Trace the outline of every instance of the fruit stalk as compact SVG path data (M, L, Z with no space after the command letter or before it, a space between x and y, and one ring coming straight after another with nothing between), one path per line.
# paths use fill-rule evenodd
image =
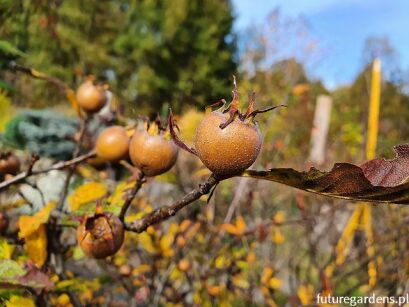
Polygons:
M207 194L211 191L212 187L216 185L220 180L213 175L211 175L206 181L198 186L198 187L187 194L181 199L170 206L161 207L157 209L150 214L141 219L130 222L125 224L125 229L129 231L140 233L145 231L149 226L156 224L173 216L180 210L191 203L198 199L202 196Z
M121 209L119 216L118 216L121 221L123 222L127 211L136 195L142 186L146 181L145 176L143 172L140 172L137 178L134 186L126 199L124 204Z

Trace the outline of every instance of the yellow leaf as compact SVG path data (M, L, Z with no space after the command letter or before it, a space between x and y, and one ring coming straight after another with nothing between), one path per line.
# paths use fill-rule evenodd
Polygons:
M244 289L248 289L250 286L249 281L245 279L243 275L241 274L237 274L233 276L232 281L234 286Z
M65 307L72 306L71 302L70 304L70 299L68 295L64 293L59 296L58 295L57 302L58 305L57 306Z
M191 224L191 221L187 219L185 219L185 221L184 219L180 225L179 230L181 232L182 232L186 231Z
M230 234L236 235L239 236L240 234L240 233L236 226L232 224L222 224L220 227L222 231L224 231Z
M227 258L222 255L219 255L215 260L215 266L217 269L221 269L226 267L229 266L231 261Z
M267 284L267 283L272 275L273 273L273 269L270 267L265 267L262 274L261 281L262 284Z
M309 91L310 90L310 86L308 84L304 83L300 84L298 84L293 87L292 92L294 95L299 96Z
M244 234L246 229L246 224L243 218L241 216L237 218L235 225L231 224L222 224L221 226L221 230L224 231L225 231L233 235L240 236Z
M169 276L169 280L173 282L177 282L176 281L181 279L183 276L184 275L181 270L180 270L176 267L174 267Z
M91 167L87 165L79 165L76 170L81 176L82 177L86 179L91 179L95 177L95 170Z
M11 244L9 244L6 240L2 239L1 241L0 239L0 259L11 259L12 256L15 249L15 246Z
M131 188L136 184L133 182L120 181L122 182L118 183L114 191L110 197L109 196L108 201L111 205L118 206L123 206L121 205L125 202L124 197L125 192L129 189L133 189Z
M210 294L208 295L215 296L219 296L221 292L221 287L219 286L207 286L206 288L208 293Z
M285 212L283 211L278 211L274 216L273 218L274 222L278 224L283 224L281 223L285 222L286 216L285 217Z
M269 280L269 287L273 289L277 289L281 288L282 284L282 280L274 277Z
M178 125L180 128L181 134L181 138L186 141L189 142L193 141L197 127L204 115L202 112L198 112L198 111L194 109L189 109L191 110L186 111L182 117L178 120Z
M166 234L161 238L159 243L162 254L165 257L169 257L173 256L173 251L171 247L174 241L174 235L172 234Z
M151 270L151 266L147 264L140 264L139 266L134 269L133 268L132 274L133 276L137 276L150 271Z
M199 230L201 226L202 225L198 222L197 222L187 230L185 235L186 239L189 239L196 235Z
M74 192L70 194L68 198L68 202L70 206L70 209L74 211L78 209L82 205L95 201L105 196L107 192L107 188L104 184L96 182L89 182L77 188Z
M273 231L272 239L273 243L278 244L282 244L285 240L285 239L280 230L276 228L274 228Z
M77 283L79 281L74 279L68 279L70 280L65 280L59 281L56 285L56 289L60 290L66 288L71 287Z
M22 297L23 296L12 295L9 301L6 302L6 307L35 307L34 301L30 298Z
M19 221L19 237L21 238L25 238L33 234L38 230L40 226L48 221L51 211L55 208L56 204L56 203L51 201L44 207L34 215L32 216L25 216L27 215L20 216Z
M149 127L148 130L148 134L152 136L158 135L159 133L159 128L157 124L156 123L152 123Z
M267 298L266 301L267 306L272 307L276 307L278 306L272 298Z
M158 251L156 247L155 247L151 238L149 234L145 232L138 235L138 241L141 246L149 253L152 254L156 254Z
M246 229L246 224L243 218L244 217L239 216L236 221L236 225L237 229L240 233L240 234L244 234L244 233Z
M246 260L249 264L254 263L256 260L256 254L252 251L250 251L247 255Z
M196 178L207 177L211 174L211 171L210 170L206 168L201 168L203 169L200 169L196 171L191 175Z
M312 285L302 285L298 288L297 293L299 298L303 306L309 305L314 303L314 289Z
M40 267L45 263L47 256L47 244L46 225L42 224L37 231L25 238L25 247L28 255L31 260Z

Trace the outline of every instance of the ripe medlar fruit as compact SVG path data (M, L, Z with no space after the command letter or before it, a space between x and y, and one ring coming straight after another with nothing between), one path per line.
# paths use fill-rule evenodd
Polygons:
M142 171L147 176L155 176L166 172L175 164L178 154L178 148L171 138L167 130L162 129L157 123L154 123L147 129L135 131L130 143L130 150L129 152L132 163Z
M176 143L182 148L198 156L205 166L213 172L216 177L223 178L238 175L253 164L257 158L260 152L262 144L262 138L255 116L259 113L267 112L278 107L278 106L268 108L264 110L254 110L255 100L254 92L248 107L245 113L241 113L239 106L237 86L234 79L233 101L226 108L226 101L222 100L223 106L218 110L206 114L197 127L194 142L195 148L190 148L180 140L175 132L174 127L177 127L173 120L173 115L171 114L169 120L171 134Z
M242 121L237 117L226 127L222 130L219 126L228 121L228 114L219 111L215 111L206 115L200 123L196 131L194 142L198 156L205 166L217 175L232 175L236 173L240 173L252 165L255 161L261 149L262 143L262 137L257 123L251 120L247 121Z
M114 162L126 157L128 155L129 147L129 138L125 128L120 126L113 126L105 129L98 135L96 142L96 152L97 156L107 161Z
M0 154L0 174L4 174L3 175L7 174L16 175L20 170L20 162L19 160L14 154L10 153L2 153L4 154Z
M123 224L118 217L111 213L103 212L105 213L96 213L90 217L85 217L81 225L77 229L77 239L81 248L88 257L99 259L114 255L119 250L123 243L124 239L124 228Z
M76 98L79 105L85 112L92 113L97 112L103 108L107 101L107 97L106 90L105 86L101 85L94 85L93 78L89 77L84 83L79 86L76 93Z

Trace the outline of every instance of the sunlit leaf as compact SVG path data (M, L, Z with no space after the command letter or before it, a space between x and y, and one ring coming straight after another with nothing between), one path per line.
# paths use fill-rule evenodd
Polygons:
M52 210L54 209L56 205L55 202L50 202L43 208L33 216L21 216L19 219L19 226L20 230L19 235L20 238L24 238L25 242L25 248L28 255L31 260L40 267L45 263L47 256L47 243L48 243L45 224L48 220Z
M250 286L249 282L242 273L241 273L234 275L232 278L233 285L239 288L246 289L248 289Z
M209 295L214 296L219 296L221 293L221 287L219 286L207 286L206 289Z
M146 232L139 234L137 238L138 238L138 242L141 247L146 251L151 254L155 254L158 253L158 249L155 246L152 240L150 235Z
M134 276L138 276L145 273L149 272L151 270L151 266L148 264L140 264L139 266L132 270L132 275Z
M136 183L132 182L120 181L116 186L114 191L107 200L109 204L109 209L110 211L115 213L119 213L120 210L125 202L126 194L128 190L132 189L135 184Z
M24 297L22 296L12 295L8 301L7 301L5 306L8 307L23 307L21 306L28 307L34 307L36 306L32 298Z
M241 216L239 217L238 217L235 223L236 224L222 224L220 227L222 231L225 231L230 234L238 236L242 236L245 232L246 228L246 224L243 218Z
M103 183L95 182L89 182L78 187L75 191L70 194L68 198L68 202L72 211L78 210L81 206L88 203L93 202L104 197L107 193L107 187Z
M50 202L33 216L25 216L27 215L20 216L19 221L19 237L22 238L26 238L37 231L41 225L47 222L49 218L51 211L55 208L56 204L55 202Z
M12 260L4 260L0 261L0 277L2 280L5 279L10 279L17 278L24 275L26 273L25 272L18 263Z
M100 287L100 283L98 279L88 279L86 280L78 278L70 278L72 279L62 280L56 283L55 288L56 290L63 291L76 291L80 292L84 291L89 290L97 291Z
M0 260L7 259L11 259L12 256L15 249L15 245L10 244L4 239L0 239Z
M284 211L279 211L274 215L273 220L275 223L280 224L284 223L286 218L285 213Z
M31 234L25 238L25 248L28 255L31 260L40 267L44 264L47 258L47 243L48 243L46 231L46 225L42 224L37 231Z
M308 284L309 285L301 285L297 290L297 294L300 300L302 305L305 306L309 305L314 303L314 290L313 286Z
M282 280L275 277L274 277L270 279L268 284L270 288L274 289L278 289L281 288L282 284Z
M278 244L280 244L284 243L285 239L283 235L280 230L281 229L275 228L273 228L272 237L272 239L273 243Z

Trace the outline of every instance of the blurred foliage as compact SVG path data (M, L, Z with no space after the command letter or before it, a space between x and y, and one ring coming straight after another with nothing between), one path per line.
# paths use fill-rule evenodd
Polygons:
M15 109L12 105L12 103L9 97L8 96L6 91L2 90L0 90L0 132L4 132L6 125L11 119L15 113Z
M71 157L75 146L73 138L77 130L78 120L68 118L64 116L48 110L43 110L39 111L33 110L27 110L20 113L9 122L6 127L4 136L2 141L4 145L27 150L32 153L41 156L52 157L58 159L67 159Z
M203 106L207 102L218 99L224 92L229 83L228 77L236 71L236 40L232 30L233 17L230 0L214 0L202 2L181 0L175 1L144 0L112 1L30 1L26 0L14 1L7 0L0 3L0 17L3 21L0 27L0 34L2 38L0 45L2 52L12 52L16 55L26 53L27 57L19 60L46 73L60 78L73 86L77 85L84 74L95 74L101 80L108 80L113 90L118 94L120 99L129 103L132 110L144 108L153 113L166 103L179 110L185 105ZM4 72L0 77L12 82L20 93L15 100L27 105L27 100L34 106L49 105L58 101L56 89L44 83L29 81L25 78L16 79Z

